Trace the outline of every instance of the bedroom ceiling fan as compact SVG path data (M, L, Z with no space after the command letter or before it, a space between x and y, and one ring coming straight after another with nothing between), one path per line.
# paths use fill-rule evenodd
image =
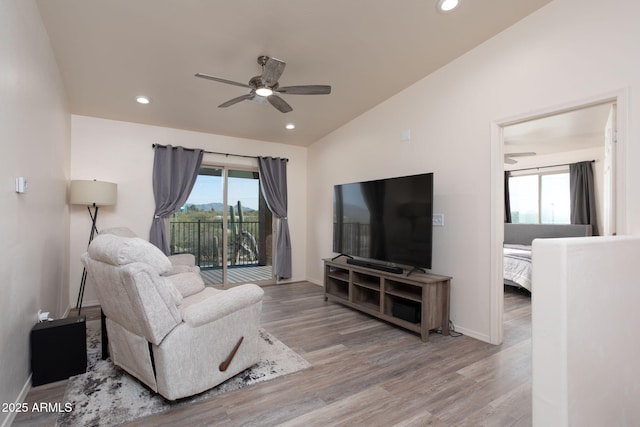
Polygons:
M278 94L303 95L322 95L331 93L331 86L325 85L319 85L279 86L278 80L281 76L287 63L277 59L262 55L257 58L258 63L262 68L262 74L251 78L248 84L241 83L205 74L199 73L195 74L196 77L206 79L250 89L250 93L234 98L219 105L220 108L225 108L245 100L256 101L260 102L265 99L274 107L282 113L292 112L293 108Z
M507 164L516 164L517 160L513 158L517 157L521 157L534 156L537 154L534 152L521 152L519 153L512 153L504 154L504 163Z

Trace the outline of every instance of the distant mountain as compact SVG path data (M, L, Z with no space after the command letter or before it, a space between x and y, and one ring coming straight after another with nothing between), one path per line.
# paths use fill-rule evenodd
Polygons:
M184 207L193 206L196 208L200 211L210 211L212 210L220 212L223 210L223 204L218 202L213 202L215 203L199 204L188 204ZM254 211L254 209L243 206L242 208L244 212L249 212ZM236 210L236 206L232 206L235 208Z
M218 211L222 211L223 209L223 203L219 203L215 202L217 203L197 204L191 204L185 205L186 207L191 206L195 206L198 210L203 211L209 211L213 210Z

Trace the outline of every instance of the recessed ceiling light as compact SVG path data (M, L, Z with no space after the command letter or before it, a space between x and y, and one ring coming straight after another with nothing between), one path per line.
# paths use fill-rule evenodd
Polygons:
M295 129L296 126L294 124L290 123L285 126L286 129L291 130Z
M265 97L267 97L273 94L273 90L269 88L265 87L261 87L257 89L256 89L255 93L260 96Z
M150 102L150 98L146 96L137 96L136 99L137 102L141 104L149 104Z
M449 12L453 10L457 7L458 7L461 1L462 0L438 0L437 5L437 10L441 12Z

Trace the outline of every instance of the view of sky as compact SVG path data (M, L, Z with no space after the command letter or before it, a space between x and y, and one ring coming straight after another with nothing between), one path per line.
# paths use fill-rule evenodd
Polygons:
M509 189L513 222L524 223L538 223L538 209L541 209L541 222L546 224L557 223L570 224L570 216L569 173L564 173L557 174L539 175L528 175L509 178Z
M199 175L192 191L186 203L188 205L192 204L197 205L211 203L223 203L223 178L219 176L209 176ZM259 188L258 179L238 178L231 177L228 181L228 190L229 192L228 201L230 205L235 205L237 201L241 201L243 207L258 210Z

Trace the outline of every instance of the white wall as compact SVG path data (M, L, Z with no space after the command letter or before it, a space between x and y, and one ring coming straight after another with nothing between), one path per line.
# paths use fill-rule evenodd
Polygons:
M338 183L423 172L435 172L435 189L434 212L445 214L445 227L434 229L434 249L433 272L452 276L451 315L457 329L471 336L489 341L491 334L491 277L491 155L491 125L505 118L577 102L627 88L631 106L619 106L629 111L628 128L620 130L627 139L627 162L634 165L640 161L640 148L634 123L640 123L640 109L632 105L640 96L640 56L638 52L640 2L633 0L615 0L607 2L592 0L555 0L505 31L312 145L309 150L309 200L307 277L319 284L322 280L321 258L331 256L332 186ZM628 191L634 185L640 185L640 167L626 169L627 232L640 232L640 217L631 213L640 211L640 193ZM401 132L411 128L411 141L401 142Z
M292 241L293 275L290 281L305 280L305 263L307 200L306 194L307 164L306 149L302 147L145 125L72 115L71 179L92 179L118 183L118 198L116 206L100 207L98 218L98 229L126 225L141 237L148 238L155 205L152 187L153 152L152 144L180 146L191 148L201 148L208 151L255 156L285 157L289 159L287 167L288 186L289 223ZM91 226L91 222L86 207L72 206L70 218L70 250L69 269L71 276L69 304L75 306L82 270L80 256L86 249ZM239 166L247 165L248 159L205 154L203 163L215 163L220 161ZM97 298L89 279L84 296L84 306L97 304Z
M0 0L0 148L0 212L3 230L0 248L0 287L3 293L0 302L0 403L14 403L29 387L29 333L35 323L38 309L49 311L53 317L62 316L67 305L68 285L67 257L68 243L68 211L66 201L66 193L69 165L70 122L66 98L58 69L35 2L26 0ZM28 180L28 191L22 195L15 192L14 179L21 176ZM16 415L1 411L0 424L8 423Z
M558 239L537 239L533 245L532 345L533 380L532 384L533 426L640 426L640 364L640 344L637 338L640 315L637 306L640 299L636 264L640 254L640 236Z

